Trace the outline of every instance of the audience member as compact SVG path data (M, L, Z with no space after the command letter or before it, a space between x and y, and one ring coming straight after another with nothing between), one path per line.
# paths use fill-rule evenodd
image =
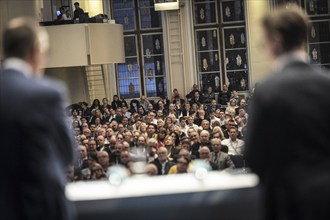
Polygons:
M221 150L222 146L221 143L221 139L217 138L213 138L211 141L212 151L210 155L210 157L211 161L217 164L217 168L220 170L222 170L228 168L235 168L235 166L230 157L228 154L222 151Z
M153 164L157 167L158 173L158 175L164 175L168 174L169 169L174 165L175 165L175 163L170 161L168 157L168 150L164 147L160 147L157 152L158 157L153 161L150 163Z
M238 134L238 131L236 127L231 127L229 131L230 131L230 136L228 139L224 139L221 143L223 145L227 146L229 150L228 153L231 155L242 155L243 153L243 149L245 142L242 140L237 138Z

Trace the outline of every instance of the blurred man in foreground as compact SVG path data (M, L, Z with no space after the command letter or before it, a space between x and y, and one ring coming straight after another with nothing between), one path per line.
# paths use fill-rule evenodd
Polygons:
M64 94L65 88L60 83L46 80L41 78L42 74L41 66L48 49L48 36L46 31L37 25L39 24L31 18L15 18L9 22L4 31L2 46L5 59L0 75L0 119L2 130L0 137L2 141L2 152L4 156L0 161L2 169L2 177L0 183L0 207L2 219L28 219L35 220L40 219L55 220L74 219L73 209L64 194L65 180L65 170L72 161L73 153L71 136L65 123L64 106Z
M251 114L248 131L245 154L252 170L260 176L261 183L265 188L267 215L265 219L297 219L302 220L319 219L330 219L330 210L328 206L330 202L330 113L330 86L329 75L310 65L308 61L308 55L305 50L306 46L309 22L307 16L300 8L292 7L283 8L268 14L263 18L262 23L266 48L274 62L274 73L258 87L253 96Z

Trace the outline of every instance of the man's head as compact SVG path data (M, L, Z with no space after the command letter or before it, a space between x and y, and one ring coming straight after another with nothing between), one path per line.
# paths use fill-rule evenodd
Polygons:
M190 137L191 141L196 143L197 142L199 141L199 135L197 131L193 131L192 133L191 131Z
M180 156L177 161L177 173L187 173L188 169L188 166L190 162L190 158L186 156Z
M201 143L208 143L209 141L210 133L208 131L204 130L202 130L200 134L200 139Z
M201 127L205 130L211 129L210 128L210 122L206 119L205 118L202 122Z
M117 141L117 139L115 135L114 135L110 137L109 141L109 145L111 149L114 149L115 147L115 145Z
M303 49L307 41L307 35L309 28L309 20L308 18L302 9L296 6L289 6L287 7L283 7L271 13L267 13L263 18L261 22L262 27L264 32L265 45L272 58L276 58L280 56L285 53Z
M213 138L211 141L212 151L216 153L218 153L221 149L221 139L217 138Z
M157 152L158 158L160 162L164 162L166 161L168 156L168 152L166 148L164 147L160 147Z
M158 175L158 170L156 165L152 164L147 164L145 168L145 171L148 176L154 176Z
M87 150L86 146L82 145L79 145L78 148L81 158L86 158L87 156Z
M210 151L208 147L206 146L201 146L199 150L199 154L201 159L206 160L210 158Z
M105 138L101 135L100 134L97 138L97 142L100 147L103 147L105 143Z
M19 17L13 19L9 21L4 31L2 45L5 58L18 58L23 60L30 64L33 73L39 76L42 75L42 70L41 68L48 51L49 47L49 40L48 35L45 29L39 26L37 21L35 19L27 17Z
M117 141L115 145L115 151L114 152L116 156L120 156L121 152L122 152L123 146L122 142Z
M140 135L137 140L137 145L141 147L145 147L146 145L146 138L142 135Z
M127 163L131 162L131 156L129 152L130 151L125 150L123 151L121 151L120 154L120 158L122 163L125 164L129 164Z
M78 8L79 6L79 2L75 2L74 4L75 8Z
M155 129L156 126L152 124L149 124L147 128L147 131L149 135L151 135L155 134L156 128Z
M97 158L99 163L103 166L105 166L109 165L109 154L105 151L99 151L97 154Z
M230 137L232 140L236 140L238 133L237 128L230 128Z
M89 140L88 143L88 151L96 151L96 149L97 145L95 140Z

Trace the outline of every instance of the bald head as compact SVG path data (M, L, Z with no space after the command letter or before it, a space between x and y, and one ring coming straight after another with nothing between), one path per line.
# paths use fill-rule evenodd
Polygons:
M208 147L206 146L202 146L199 150L200 158L203 159L208 159L210 156L210 151Z
M154 176L158 174L158 170L156 166L157 165L151 164L147 164L145 168L145 171L148 176Z

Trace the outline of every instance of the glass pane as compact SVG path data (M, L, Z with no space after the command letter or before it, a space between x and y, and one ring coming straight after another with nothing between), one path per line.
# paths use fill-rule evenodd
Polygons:
M239 28L228 28L224 29L224 37L225 47L226 49L233 48L245 48L246 46L246 40L245 27L241 27Z
M198 48L199 51L206 50L217 50L218 48L218 44L217 31L215 28L214 30L210 30L196 31L197 36Z
M134 7L134 1L132 0L124 0L126 1L120 0L112 0L111 3L112 3L111 5L114 10L119 9L130 9Z
M156 56L154 57L148 58L144 58L144 62L145 72L148 78L149 77L160 76L164 75L165 71L165 66L164 57L162 56Z
M126 63L124 64L119 64L117 65L118 77L119 79L126 78L135 78L139 77L139 72L137 60L136 58L126 58Z
M143 1L139 1L140 22L141 26L142 29L157 28L161 27L161 13L154 10L153 1L152 2L149 0L141 0Z
M329 1L323 0L306 0L306 10L309 15L316 15L329 14Z
M217 73L212 73L200 74L200 87L202 92L205 93L206 93L209 86L211 86L213 91L218 92L219 92L221 87L219 86L221 85L220 78L220 74L219 72Z
M166 87L167 89L166 78L164 75L163 77L159 77L145 78L146 86L147 97L153 97L166 96L167 94Z
M309 42L321 42L330 41L330 22L328 21L313 21L312 24L309 35Z
M195 23L198 24L216 23L216 6L215 2L209 2L207 3L195 3Z
M246 50L230 50L225 52L226 56L225 59L226 69L228 70L247 69L247 57Z
M136 41L136 37L134 36L125 36L124 39L125 55L126 57L135 56L137 55Z
M249 90L248 85L249 85L248 80L248 71L234 71L230 72L227 72L227 76L229 83L229 88L230 90L243 91Z
M240 0L236 0L234 1L230 1L222 2L222 18L223 22L229 22L240 21L244 20L244 1Z
M221 68L219 66L220 64L219 60L220 60L219 56L218 51L212 51L210 52L202 52L198 54L199 64L199 70L202 72L210 72L217 71Z
M320 49L321 63L324 64L329 64L330 62L330 43L326 43L328 44L320 44Z
M330 62L330 43L324 43L320 44L311 44L310 47L309 52L311 59L311 63L316 64L329 64Z
M119 88L120 98L122 99L135 98L139 98L140 96L140 82L139 78L135 78L137 79L122 79L118 80L119 82Z
M124 0L126 1L120 0L112 0L111 3L113 19L115 19L116 23L124 25L123 26L125 31L126 30L133 30L135 29L135 25L134 0Z
M160 34L155 34L151 35L144 35L142 36L143 46L143 55L150 59L151 55L158 54L163 54L163 44L162 35Z
M134 30L135 28L135 17L133 8L128 10L117 10L113 11L113 15L116 22L116 23L124 25L123 26L125 31L126 30Z

